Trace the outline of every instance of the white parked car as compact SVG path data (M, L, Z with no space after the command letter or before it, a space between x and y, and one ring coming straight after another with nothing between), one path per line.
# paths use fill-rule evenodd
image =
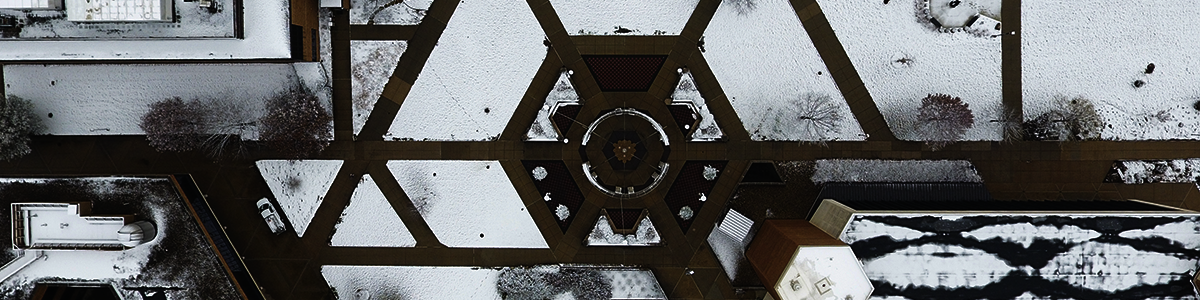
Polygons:
M258 201L256 205L262 216L273 234L279 234L287 230L286 229L275 207L266 197Z

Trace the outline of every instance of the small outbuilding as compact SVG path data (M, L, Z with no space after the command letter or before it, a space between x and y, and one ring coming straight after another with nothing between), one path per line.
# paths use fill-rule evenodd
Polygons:
M153 224L147 221L133 222L132 216L90 216L91 203L81 202L79 203L11 203L12 210L13 232L12 240L14 248L19 249L70 250L124 250L151 241L156 237L157 229Z

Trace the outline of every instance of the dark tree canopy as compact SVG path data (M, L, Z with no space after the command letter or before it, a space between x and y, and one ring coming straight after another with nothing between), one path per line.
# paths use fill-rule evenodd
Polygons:
M1088 99L1081 97L1070 98L1059 96L1056 100L1057 108L1047 112L1023 124L1026 135L1031 138L1037 140L1068 141L1099 139L1104 125L1104 121L1095 108L1094 104Z
M323 150L328 144L331 138L332 116L322 105L316 96L302 91L288 91L274 96L267 101L267 115L260 120L260 139L270 147L284 155L295 158L301 158L316 154Z
M29 145L30 136L42 129L41 119L36 116L33 111L33 105L30 101L14 96L8 96L6 100L0 101L0 160L9 160L29 154L32 150Z
M920 131L927 143L932 148L936 150L959 140L966 131L973 126L974 117L967 104L962 102L961 98L942 94L931 94L923 98L918 118Z
M203 143L207 129L206 111L202 104L196 99L186 102L177 96L149 104L151 109L142 117L139 127L145 132L150 145L160 151L167 151L180 152L193 150L197 148Z

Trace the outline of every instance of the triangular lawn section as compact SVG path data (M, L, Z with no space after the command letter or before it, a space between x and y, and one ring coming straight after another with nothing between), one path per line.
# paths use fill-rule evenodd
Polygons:
M334 246L369 247L412 247L416 245L416 240L404 224L374 180L368 175L363 175L362 179L353 194L348 205L343 211L330 241L330 245Z
M342 160L259 160L256 164L260 172L278 203L285 217L290 223L298 237L302 237L343 164Z

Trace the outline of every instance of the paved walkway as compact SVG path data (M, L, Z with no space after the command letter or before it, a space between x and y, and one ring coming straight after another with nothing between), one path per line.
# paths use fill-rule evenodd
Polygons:
M790 142L752 142L696 45L721 1L701 0L680 36L629 36L569 37L548 0L527 0L552 46L499 140L490 142L385 142L381 141L456 8L457 0L436 0L419 26L349 25L347 11L334 12L333 54L335 141L319 158L346 160L303 238L270 235L253 208L254 201L271 193L252 162L281 156L257 148L246 158L214 160L197 153L160 153L150 149L142 136L47 136L34 138L33 154L12 162L0 162L0 174L22 176L192 173L224 224L230 226L229 236L266 293L275 299L330 299L330 291L320 273L320 265L501 266L564 263L628 264L650 266L672 299L753 298L754 292L736 293L705 240L735 189L740 176L752 160L809 160L827 158L890 159L965 159L973 162L994 196L1000 199L1067 200L1137 198L1179 207L1200 209L1200 195L1192 184L1127 185L1102 183L1108 169L1116 159L1162 159L1200 157L1200 141L1138 142L1019 143L963 142L935 152L920 143L895 141L816 2L810 0L791 1L864 130L871 135L867 142L831 142L826 148ZM563 66L575 70L574 83L585 103L578 118L585 123L596 118L601 110L621 104L644 108L660 119L667 115L661 100L669 96L676 77L674 70L685 65L694 73L700 90L729 139L719 143L686 143L675 126L667 126L673 145L669 163L680 165L689 160L729 160L726 169L712 192L687 233L678 227L665 203L643 199L661 199L680 170L673 168L662 185L642 199L622 200L608 197L587 185L581 171L570 168L586 199L573 224L563 233L519 161L524 160L563 160L572 165L580 162L577 151L584 126L575 126L566 134L574 143L527 143L520 141ZM484 249L446 248L434 235L385 165L388 159L499 160L551 249ZM370 173L418 243L414 248L329 247L328 240L361 175ZM409 45L359 136L353 137L350 124L350 40L354 39L406 39ZM649 92L642 93L601 93L581 57L592 54L653 54L669 56ZM588 248L581 245L602 207L646 207L666 246ZM1020 36L1004 36L1004 100L1007 107L1020 107ZM1006 31L1019 27L1019 6L1005 6Z

